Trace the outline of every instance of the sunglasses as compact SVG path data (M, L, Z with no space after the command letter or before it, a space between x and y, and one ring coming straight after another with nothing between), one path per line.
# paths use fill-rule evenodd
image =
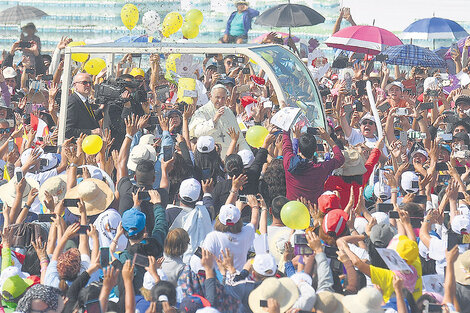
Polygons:
M372 126L376 124L372 121L364 120L366 121L364 121L360 124L365 125L367 125Z
M6 134L11 132L11 128L0 128L0 134Z

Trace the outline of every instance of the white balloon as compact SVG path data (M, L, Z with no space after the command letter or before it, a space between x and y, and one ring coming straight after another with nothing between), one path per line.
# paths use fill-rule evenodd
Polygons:
M160 23L160 16L156 11L152 10L147 12L143 15L142 22L142 23L148 34L150 35L154 33L158 30Z

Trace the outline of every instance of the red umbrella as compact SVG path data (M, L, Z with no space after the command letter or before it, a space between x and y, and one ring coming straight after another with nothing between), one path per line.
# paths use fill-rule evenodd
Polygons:
M339 49L361 53L364 53L374 55L378 54L386 48L390 46L395 46L403 44L400 39L391 32L381 28L373 26L349 26L351 27L344 28L334 34L329 38L326 41L327 46Z

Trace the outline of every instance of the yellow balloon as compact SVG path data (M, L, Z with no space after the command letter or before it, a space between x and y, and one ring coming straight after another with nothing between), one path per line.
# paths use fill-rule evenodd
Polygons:
M290 201L284 205L281 210L281 219L284 224L288 227L292 229L307 229L310 225L310 215L308 210L306 206L302 203L298 201Z
M171 74L170 72L176 72L176 65L175 60L181 57L181 54L171 54L167 57L166 62L166 71Z
M139 13L137 7L133 4L127 3L129 4L124 5L121 10L121 19L124 25L125 26L130 30L132 30L136 25L139 19Z
M193 104L193 98L189 96L185 96L185 91L190 91L188 92L196 93L196 80L193 78L180 77L178 81L178 92L177 90L178 101L183 101L189 104Z
M185 16L185 21L194 23L195 24L198 26L203 22L203 15L201 11L197 9L192 9L188 11Z
M192 39L197 37L199 33L199 26L194 23L188 22L190 21L185 21L182 26L181 30L184 37L184 38L188 39Z
M98 153L101 149L103 145L103 142L100 136L96 135L90 135L86 137L85 137L82 143L82 149L86 154L90 155L94 155Z
M181 14L177 12L172 12L167 14L163 22L163 28L168 28L167 33L170 35L176 33L181 27L183 23L183 18Z
M77 62L84 62L88 59L89 55L90 54L84 53L73 53L71 56L72 60L76 61ZM80 41L69 42L68 47L71 47L82 46L86 45L85 42L81 41Z
M163 25L162 28L162 35L167 38L171 35L169 29L168 25Z
M266 137L269 133L269 131L264 127L262 126L256 125L249 128L246 134L246 140L249 145L255 148L258 148L262 146Z
M106 67L106 64L104 60L100 58L92 58L86 62L84 66L84 70L91 75L98 75L101 71L102 69Z

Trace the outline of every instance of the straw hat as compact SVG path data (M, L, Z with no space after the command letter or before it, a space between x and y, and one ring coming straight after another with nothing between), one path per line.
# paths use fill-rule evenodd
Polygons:
M17 180L16 175L9 182L5 184L0 186L0 198L2 202L6 204L10 207L12 206L15 200L16 196L16 190ZM22 196L22 208L27 201L28 195L30 191L34 188L39 189L39 184L34 178L25 177L26 183Z
M262 282L259 286L250 293L248 301L249 306L251 310L255 313L262 313L266 312L264 308L260 307L260 300L268 300L269 298L273 298L277 300L279 304L280 308L280 312L286 312L295 302L298 299L299 295L298 289L294 281L288 277L280 278L269 277Z
M39 201L44 205L45 195L45 191L49 192L53 198L55 203L57 203L63 199L64 199L67 189L67 175L58 175L49 178L40 186L38 194Z
M470 250L467 250L467 251L459 255L454 265L454 271L456 279L457 282L463 285L468 286L470 285Z
M382 295L375 287L364 287L355 295L345 296L342 300L344 307L351 313L383 313L384 311L381 306L383 300Z
M334 313L344 313L348 312L344 307L342 301L344 296L340 294L327 291L322 291L317 294L317 299L315 305L315 309L323 312Z
M99 214L108 208L114 199L114 195L107 183L97 179L91 178L84 180L76 186L67 192L65 198L70 199L75 199L79 198L83 200L88 215L95 215ZM79 208L77 207L68 207L70 212L76 215L80 215Z
M347 176L362 175L368 171L365 167L365 162L361 154L356 150L352 148L348 148L342 152L344 156L345 160L343 165L338 173L343 176Z

